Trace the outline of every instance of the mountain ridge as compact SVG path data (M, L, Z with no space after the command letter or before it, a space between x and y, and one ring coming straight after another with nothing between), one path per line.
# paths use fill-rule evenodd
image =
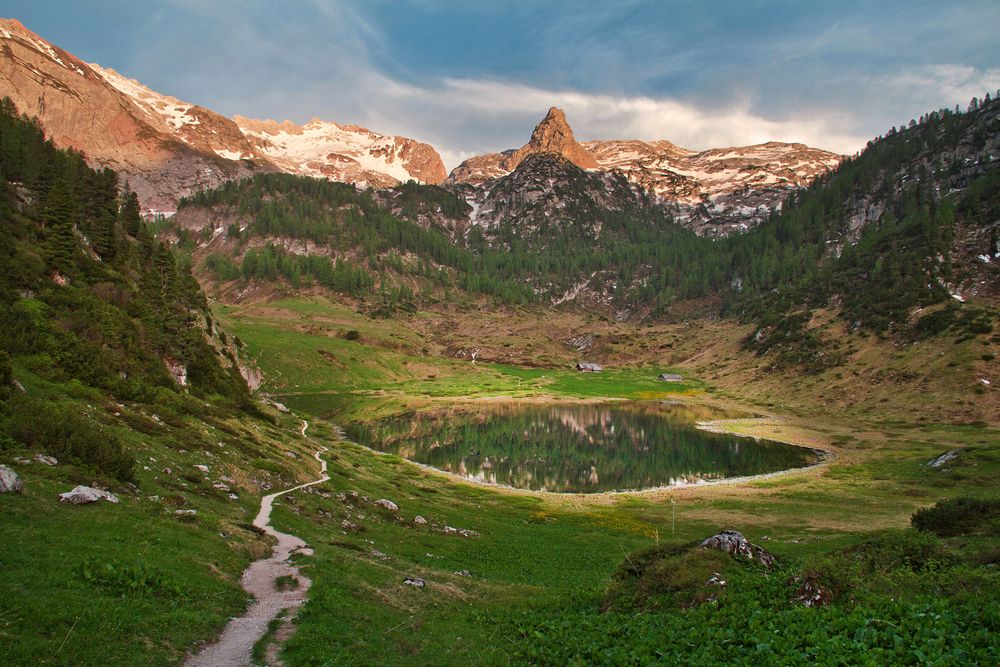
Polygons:
M631 182L645 189L680 223L706 235L722 235L746 230L758 224L779 207L789 192L807 185L839 164L843 156L802 144L772 141L748 146L716 148L698 151L680 147L667 140L642 141L633 139L577 141L562 110L553 106L535 128L528 143L517 149L475 156L464 161L449 174L448 184L482 187L513 172L528 155L549 152L559 154L583 169L621 173Z
M408 138L386 135L356 126L325 123L326 134L339 133L339 142L317 142L305 157L282 149L280 144L240 127L238 123L209 109L158 92L112 69L87 63L43 39L15 19L0 19L0 86L22 112L39 118L48 136L59 146L82 151L92 166L113 168L124 176L138 194L145 213L173 213L180 197L258 172L288 171L383 188L412 178L426 182L440 182L445 176L443 163L433 147Z
M609 140L578 142L563 110L552 106L521 148L469 158L448 174L435 147L409 138L383 134L360 126L315 119L299 125L290 121L256 120L239 114L229 119L209 109L159 92L110 68L84 62L33 33L15 19L0 19L0 80L19 109L38 118L56 144L83 151L92 165L112 167L129 180L147 214L173 213L180 197L260 172L279 171L356 184L360 187L387 188L412 179L422 183L481 186L514 171L527 156L547 152L557 153L584 170L619 171L633 183L647 189L675 219L702 234L720 235L747 230L768 216L790 190L804 186L837 164L842 156L802 145L771 142L754 146L691 151L667 141Z

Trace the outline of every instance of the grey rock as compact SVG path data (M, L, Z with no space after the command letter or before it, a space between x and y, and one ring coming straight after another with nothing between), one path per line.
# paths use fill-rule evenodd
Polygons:
M398 511L399 509L398 505L392 501L384 498L376 500L374 504L387 510L394 512Z
M957 459L960 453L960 450L952 450L943 454L928 462L926 465L933 468L938 468L951 461Z
M23 481L15 471L5 466L0 465L0 493L5 493L9 492L18 493L23 493Z
M182 517L187 516L195 516L199 513L194 509L179 509L174 511L174 515Z
M424 579L416 577L404 577L403 584L421 588L425 587L425 583Z
M49 466L54 466L58 465L58 461L55 457L49 456L40 453L34 454L33 460L39 463Z
M104 490L86 486L80 485L70 491L58 495L61 502L68 502L76 505L93 503L102 500L115 504L119 503L119 499L116 495Z
M751 560L758 560L766 567L770 567L775 561L775 557L760 546L751 544L740 532L732 530L724 530L718 534L708 538L699 545L703 548L715 548L726 552L734 556L741 556Z
M427 520L423 517L419 515L416 515L413 520L414 524L424 525L427 524Z

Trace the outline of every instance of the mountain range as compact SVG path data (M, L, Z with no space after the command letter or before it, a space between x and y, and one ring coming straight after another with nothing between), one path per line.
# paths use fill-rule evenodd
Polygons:
M181 197L256 173L276 171L325 178L373 188L386 188L411 179L422 183L477 187L488 191L491 182L513 171L529 154L557 153L585 170L618 173L648 192L679 222L701 233L715 235L748 229L767 217L793 189L802 187L839 164L842 156L801 144L773 142L751 146L692 151L665 141L614 140L577 142L563 111L552 107L523 147L469 158L448 174L439 154L432 146L409 138L384 134L360 126L315 119L301 125L289 121L257 120L238 115L229 119L207 108L159 93L113 70L83 61L36 35L15 19L0 19L0 92L10 97L21 112L37 117L56 145L81 150L92 166L111 167L127 179L147 214L173 214Z

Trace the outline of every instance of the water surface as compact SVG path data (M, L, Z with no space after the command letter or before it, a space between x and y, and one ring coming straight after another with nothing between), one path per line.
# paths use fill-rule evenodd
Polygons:
M806 448L697 430L694 422L733 416L702 407L679 404L592 403L584 404L509 404L488 404L401 415L377 421L354 424L347 428L350 436L359 443L480 482L510 486L523 489L585 493L618 490L630 490L695 483L768 473L811 465L818 460L815 452Z

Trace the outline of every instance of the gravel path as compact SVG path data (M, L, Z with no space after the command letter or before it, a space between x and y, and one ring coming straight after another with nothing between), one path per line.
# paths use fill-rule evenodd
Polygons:
M317 480L265 496L261 500L260 511L252 524L277 540L270 557L253 562L242 575L241 582L245 590L256 599L243 616L231 619L217 642L208 646L185 662L186 667L242 667L251 665L251 649L266 633L269 623L283 610L297 608L305 602L311 581L300 573L297 567L287 561L293 552L311 554L305 542L296 536L275 530L270 525L270 516L274 500L281 495L327 481L327 463L320 458L324 448L313 455L321 463L321 477ZM294 576L300 584L295 590L279 591L275 585L275 580L282 576ZM309 424L304 419L301 434L304 436Z

